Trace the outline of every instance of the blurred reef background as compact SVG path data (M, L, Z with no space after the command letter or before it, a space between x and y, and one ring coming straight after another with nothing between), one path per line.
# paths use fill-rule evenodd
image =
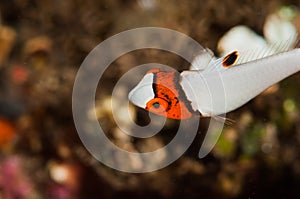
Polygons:
M197 156L203 136L200 132L204 132L208 125L208 119L201 120L198 135L189 149L181 158L165 168L151 173L139 174L124 173L109 168L95 160L85 149L77 134L72 117L71 98L73 85L76 73L87 54L98 44L113 35L125 30L139 27L154 26L169 28L187 34L203 46L212 49L216 54L219 39L231 28L238 25L246 25L258 34L263 35L264 23L269 15L276 12L283 6L288 6L295 12L292 21L299 33L300 27L299 1L293 0L210 0L206 1L154 0L87 0L1 0L0 5L1 26L0 30L0 199L41 199L155 198L300 198L300 96L299 92L300 76L296 74L275 85L239 109L227 115L235 123L226 125L217 144L209 155L201 160ZM98 92L97 99L97 115L109 138L119 146L130 151L150 151L165 145L174 135L176 122L170 121L160 134L144 141L120 135L107 104L115 83L121 75L136 65L153 62L163 63L179 70L188 69L188 63L170 54L152 50L132 52L116 60L105 74L101 81L106 84L105 89ZM146 112L135 107L131 107L139 124L147 124Z

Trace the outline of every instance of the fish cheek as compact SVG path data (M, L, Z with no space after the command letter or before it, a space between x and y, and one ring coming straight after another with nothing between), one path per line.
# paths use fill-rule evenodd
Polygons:
M187 108L184 102L178 101L175 103L173 103L172 107L168 112L168 117L171 118L180 120L185 119L191 118L192 116L192 115L188 109Z
M168 112L168 116L169 118L178 119L178 120L182 119L181 112L181 110L180 103L173 103L172 107Z

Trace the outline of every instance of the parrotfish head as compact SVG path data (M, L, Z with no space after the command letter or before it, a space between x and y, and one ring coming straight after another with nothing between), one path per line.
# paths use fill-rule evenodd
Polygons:
M190 102L187 99L179 84L180 76L179 72L170 71L161 71L157 69L153 69L147 72L147 73L134 89L129 93L129 99L133 104L137 106L145 109L153 113L166 117L179 120L191 118L194 115L199 114L192 110Z

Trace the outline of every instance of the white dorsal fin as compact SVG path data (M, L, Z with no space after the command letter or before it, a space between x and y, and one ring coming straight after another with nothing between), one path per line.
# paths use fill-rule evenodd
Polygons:
M247 50L248 51L240 51L236 50L231 52L226 55L219 58L213 58L211 62L209 62L207 67L205 68L203 72L206 73L215 72L217 71L222 72L220 71L228 70L228 68L237 66L246 63L260 59L266 57L280 53L288 51L294 48L295 44L297 41L294 37L286 41L270 45L263 48ZM236 60L230 60L232 61L232 65L224 65L224 60L230 56L235 54L236 54L238 55ZM290 42L293 41L292 43Z
M264 48L254 49L239 52L239 57L235 64L236 65L237 65L260 59L265 57L288 51L294 48L297 41L298 40L294 38L296 37L294 36L289 39L285 41L268 45Z

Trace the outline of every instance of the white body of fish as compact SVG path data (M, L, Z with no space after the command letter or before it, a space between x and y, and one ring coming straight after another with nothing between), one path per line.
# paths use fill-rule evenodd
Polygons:
M210 116L223 114L231 111L241 106L274 84L291 75L298 72L300 69L300 49L297 48L289 51L266 57L240 64L235 65L229 68L222 68L220 61L216 60L211 61L206 68L199 70L187 71L181 72L181 81L180 83L187 97L191 102L192 108L199 111L204 116ZM193 69L197 69L197 67L193 67Z

